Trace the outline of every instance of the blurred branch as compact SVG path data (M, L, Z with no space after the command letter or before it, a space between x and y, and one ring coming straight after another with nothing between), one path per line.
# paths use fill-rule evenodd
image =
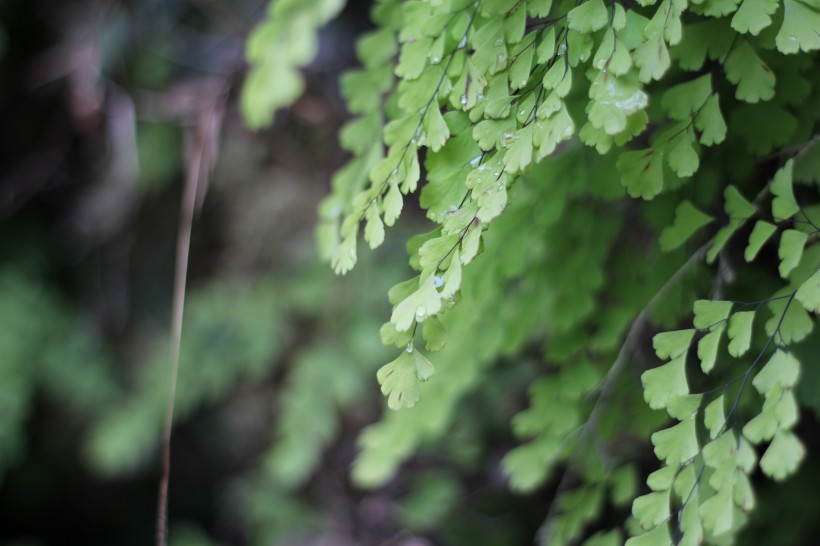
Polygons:
M181 213L178 231L171 327L171 352L168 397L164 424L161 477L158 496L158 509L156 527L156 546L166 546L168 533L168 491L170 472L171 441L181 344L187 273L193 220L195 215L201 208L207 189L207 183L216 163L220 130L224 116L225 103L229 94L230 80L224 79L219 86L207 81L197 102L205 107L194 112L193 122L186 132L186 179L181 205Z

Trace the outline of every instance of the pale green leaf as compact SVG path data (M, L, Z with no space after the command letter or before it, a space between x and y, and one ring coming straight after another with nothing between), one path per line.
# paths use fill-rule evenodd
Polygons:
M536 48L536 62L540 65L544 65L551 60L555 52L555 29L552 25L547 31L543 33Z
M701 546L703 543L703 526L702 521L698 512L699 507L698 503L693 500L683 507L680 518L679 523L682 536L676 546Z
M623 132L627 127L629 117L636 112L645 108L648 103L648 98L634 78L619 78L601 71L595 79L590 87L589 95L592 100L587 108L589 121L597 129L601 129L608 135L612 136Z
M706 406L704 413L704 424L708 430L711 438L714 440L722 430L725 422L724 395L721 395Z
M451 298L460 288L462 277L462 264L460 250L455 248L448 268L444 275L444 285L441 293L443 298Z
M572 86L572 69L564 62L555 62L546 72L542 80L542 84L546 90L553 90L558 97L563 98L568 94Z
M704 105L696 115L694 124L696 129L701 132L700 143L706 146L710 146L721 143L725 140L727 129L726 124L720 110L718 94L714 94L709 97Z
M624 546L672 546L672 541L670 535L668 526L665 524L661 524L648 532L628 539Z
M406 79L415 79L419 77L423 71L427 63L428 57L428 52L432 44L432 40L427 37L422 37L409 41L403 44L401 50L398 63L395 69L396 75Z
M418 289L402 301L395 307L391 316L391 321L396 327L398 331L408 330L413 325L414 321L420 322L432 315L438 313L441 308L441 298L435 286L434 276L430 275L420 283Z
M747 422L743 429L743 435L751 442L755 444L771 439L780 427L780 425L773 407L771 407L763 409L763 411Z
M712 263L718 254L738 228L756 213L756 208L742 196L735 186L729 184L724 192L724 197L725 201L724 208L729 219L729 224L720 230L717 234L711 247L707 253L707 262Z
M428 380L434 374L434 366L418 351L413 349L411 345L394 360L380 368L377 372L377 379L381 387L381 392L388 397L388 406L394 410L413 407L418 401L420 397L419 382Z
M809 312L820 314L820 270L817 270L799 287L795 295L795 299L802 304L805 309Z
M445 328L441 321L438 317L431 317L423 323L422 334L425 341L426 350L435 352L443 349L447 342L447 333Z
M364 237L371 249L374 249L381 245L384 240L385 234L384 226L376 206L370 206L367 210L365 218L366 218L366 222L364 232Z
M728 432L721 435L716 439L703 446L703 462L709 467L713 469L719 469L726 461L730 461L732 469L734 469L734 454L737 441L734 434ZM725 477L724 475L721 479L717 480L710 479L710 484L716 489L720 487Z
M432 238L424 242L418 251L419 257L419 264L422 271L432 273L437 269L452 252L459 241L460 237L458 234L452 234L439 237Z
M798 0L783 0L784 8L784 17L782 25L776 37L776 44L779 51L788 54L794 54L800 51L807 52L820 49L820 33L818 29L820 25L820 8L815 1L809 0L805 2Z
M388 226L392 226L400 215L403 205L403 199L397 183L390 183L383 201L384 215L384 223Z
M735 504L742 510L746 512L752 510L755 506L755 498L753 489L750 481L747 475L741 472L736 472L733 490L733 499Z
M357 261L356 245L357 239L357 232L353 232L352 234L345 237L332 253L331 262L335 272L338 274L343 274L352 269L355 265Z
M729 339L728 350L729 354L735 357L740 357L748 351L751 345L752 329L755 311L742 311L734 314L729 320L727 331L727 335Z
M782 298L768 302L768 306L773 316L766 322L765 326L766 334L772 336L777 329L779 332L778 339L784 343L788 344L801 341L811 333L814 327L814 322L805 309L801 306L793 303L789 303L787 299Z
M359 58L366 67L380 66L388 63L398 51L398 45L394 31L389 28L381 28L363 35L357 42L356 49Z
M669 518L670 512L670 491L668 490L655 491L636 498L633 502L632 513L639 522L642 529L649 529L663 523Z
M701 367L704 373L708 373L713 369L716 362L717 354L721 335L724 329L723 325L715 329L701 338L698 344L697 354L701 362Z
M744 473L749 474L754 470L757 462L757 453L750 443L742 436L740 436L736 453L735 458L738 468L743 470Z
M388 346L395 346L399 348L405 348L412 339L412 331L409 330L402 332L397 331L394 325L390 322L385 322L380 329L380 338L383 345Z
M771 69L759 57L752 46L745 39L739 39L731 51L724 64L727 79L737 86L736 93L736 98L746 102L753 103L770 100L774 95L775 76Z
M520 172L526 169L532 161L533 151L533 124L530 124L515 133L504 157L505 169L507 172L514 173Z
M665 147L666 158L670 167L679 177L684 178L692 176L699 169L699 156L697 152L697 147L694 130L688 126L679 132L669 141Z
M671 427L652 434L651 439L656 456L670 465L686 462L698 454L699 448L697 437L695 416L692 416Z
M665 228L661 234L660 240L661 250L668 252L677 248L687 241L698 230L713 220L713 218L697 209L693 204L688 201L684 201L679 204L675 210L675 220L672 225Z
M593 59L592 65L606 74L611 74L617 76L621 76L627 74L632 66L632 59L630 54L623 42L617 37L614 30L610 28L606 32Z
M773 218L777 221L787 220L796 214L800 209L794 196L792 182L792 176L794 161L790 159L775 175L771 185L771 192L775 196L772 202L772 212Z
M695 500L697 500L698 493L695 486L698 485L700 479L693 463L691 463L682 467L674 478L673 485L673 490L677 498L681 500L685 500L691 497Z
M469 264L477 255L479 251L482 234L482 229L479 227L471 227L464 238L461 247L461 263L465 265Z
M765 28L771 25L772 21L771 17L775 12L779 4L779 0L743 0L743 1L733 17L731 23L732 28L741 33L749 33L756 36Z
M445 144L450 136L450 132L441 112L434 103L427 111L422 125L426 140L426 144L431 150L435 152L441 149Z
M779 481L788 477L795 472L805 456L806 450L802 443L793 433L786 431L779 431L774 438L761 459L760 466L765 474Z
M515 90L525 88L529 80L535 49L531 44L533 40L529 40L529 44L521 44L525 48L518 53L509 70L509 77L510 87Z
M679 420L683 420L693 416L699 409L703 396L702 394L689 394L671 397L667 406L667 410L670 416Z
M700 2L696 2L696 4L700 4L698 7L698 12L710 17L720 17L733 13L740 0L701 0Z
M636 49L633 54L633 60L635 65L639 67L639 77L641 81L647 83L653 80L659 80L670 66L670 59L667 47L662 35L660 33L650 38Z
M647 485L654 491L665 491L671 489L674 480L678 473L679 466L675 465L670 466L665 466L651 473L647 478Z
M734 507L732 491L732 485L727 483L711 497L706 500L701 504L699 513L702 519L704 528L714 535L721 535L731 530L733 525Z
M676 120L687 120L701 108L709 97L712 91L711 78L711 74L706 74L700 77L681 84L676 85L668 89L661 97L661 105L667 112L670 118Z
M609 15L603 0L588 0L573 9L567 14L568 28L581 33L591 33L604 27L607 23L609 19Z
M775 387L788 388L794 387L797 383L800 371L800 362L790 353L785 352L781 349L777 349L767 363L756 376L752 382L757 391L764 395L772 391Z

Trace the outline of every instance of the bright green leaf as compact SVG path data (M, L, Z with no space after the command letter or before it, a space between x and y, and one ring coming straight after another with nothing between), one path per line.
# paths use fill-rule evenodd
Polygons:
M756 223L749 237L749 241L744 253L744 257L747 262L751 262L757 255L762 247L775 232L778 229L773 225L763 220L756 221Z
M719 325L728 318L732 308L732 302L728 301L698 300L693 304L694 318L693 324L698 329L712 329Z
M683 330L659 333L653 337L653 346L659 359L675 358L687 352L696 330L692 329Z
M788 229L782 233L778 251L778 255L780 260L779 272L782 278L787 278L791 272L798 264L802 256L805 245L808 239L808 235L804 232L793 229Z
M641 375L641 379L644 391L644 397L648 405L653 409L662 409L666 407L670 398L674 396L688 394L689 390L685 370L685 352L673 360L659 367L648 370Z

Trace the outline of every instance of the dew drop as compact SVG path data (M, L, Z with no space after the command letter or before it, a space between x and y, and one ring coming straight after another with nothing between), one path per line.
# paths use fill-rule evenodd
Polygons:
M461 96L461 103L462 105L466 105L468 100L466 94Z
M522 87L522 88L527 84L527 80L525 79L523 80L521 80L519 88L520 87Z
M433 64L434 63L438 63L440 61L440 57L438 56L433 56L431 60Z
M464 35L458 45L459 50L461 48L462 48L466 47L467 41L467 37L465 36Z
M444 283L444 279L442 275L435 275L433 279L434 286L437 288L441 287Z
M412 340L407 344L406 348L406 352L411 353L414 351L414 344Z
M519 115L523 115L522 116L526 114L526 110L525 109L521 109L519 112Z
M416 311L416 318L419 320L423 319L426 315L426 308L423 306L419 306Z

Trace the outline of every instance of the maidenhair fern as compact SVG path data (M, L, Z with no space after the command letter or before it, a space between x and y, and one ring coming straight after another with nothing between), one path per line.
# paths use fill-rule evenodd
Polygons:
M392 411L363 433L353 477L362 486L378 486L389 479L403 460L453 427L459 400L493 378L493 364L502 357L510 364L540 348L543 376L530 386L530 405L510 423L521 443L501 463L514 489L529 490L558 477L558 493L539 535L545 544L622 545L621 529L589 533L604 509L632 504L632 516L624 525L629 545L727 543L740 529L756 503L750 476L757 466L776 481L793 475L806 451L794 431L800 412L796 391L802 365L796 346L814 332L815 315L820 311L820 205L817 186L820 181L820 95L815 51L820 49L820 4L813 0L640 0L636 3L554 0L380 0L371 11L376 28L359 39L357 50L363 67L343 75L340 88L354 117L340 132L341 144L352 156L333 178L332 191L319 208L318 247L339 274L355 267L360 237L372 248L380 246L414 192L433 229L408 239L409 264L416 274L390 289L391 317L380 330L383 343L396 349L396 357L375 374ZM246 116L253 127L265 124L273 109L296 96L294 67L308 60L316 28L340 9L342 2L297 3L279 0L248 43L252 70L245 88ZM638 482L635 439L650 442L659 462L642 492ZM642 334L660 329L653 342L659 365L641 350ZM640 372L644 402L634 395L637 384L623 369Z

